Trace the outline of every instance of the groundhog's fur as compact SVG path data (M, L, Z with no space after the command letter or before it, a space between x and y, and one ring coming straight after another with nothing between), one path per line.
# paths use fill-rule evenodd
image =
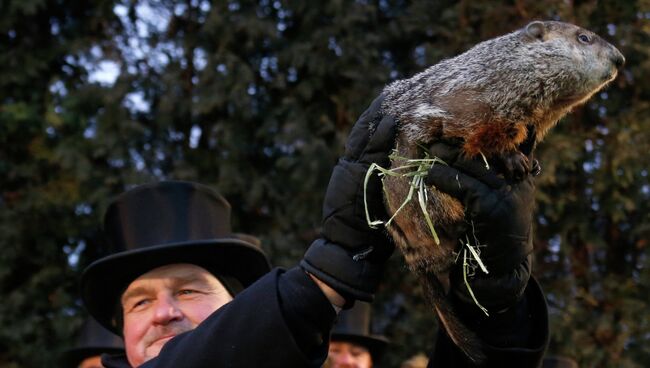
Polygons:
M594 33L571 24L551 21L545 22L536 21L512 33L480 43L465 53L443 61L408 79L397 81L385 87L381 115L393 115L398 122L397 149L399 156L422 159L422 148L438 140L462 141L462 151L469 156L484 155L489 159L500 155L517 157L517 147L526 140L529 129L534 135L534 142L539 142L556 122L574 107L585 102L595 93L615 78L624 59L619 51ZM439 232L441 244L435 244L417 201L411 201L397 216L388 229L404 255L410 269L420 275L428 289L441 321L454 341L475 361L481 361L483 357L476 340L457 321L443 298L444 292L438 279L431 280L432 274L437 274L441 281L455 260L454 251L459 247L458 240L446 237L444 231L447 226L463 220L464 209L461 203L447 195L429 187L427 210ZM386 176L384 184L388 194L386 199L388 212L391 216L401 205L409 190L410 179ZM404 161L394 160L392 167L403 165Z

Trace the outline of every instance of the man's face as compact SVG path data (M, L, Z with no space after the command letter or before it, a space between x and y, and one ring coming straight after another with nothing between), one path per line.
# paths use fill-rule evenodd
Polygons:
M135 367L157 356L165 343L173 337L183 332L193 329L217 309L233 299L218 279L206 270L198 266L190 264L171 264L154 269L140 276L131 283L122 295L121 301L124 319L123 332L127 357L130 364Z
M331 368L371 368L373 364L371 356L367 348L360 345L348 342L335 341L331 341L329 347L328 360Z

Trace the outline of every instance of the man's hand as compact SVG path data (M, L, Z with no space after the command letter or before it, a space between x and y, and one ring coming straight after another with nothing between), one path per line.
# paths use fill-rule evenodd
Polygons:
M451 166L436 165L430 170L426 179L426 183L460 200L465 206L465 222L458 233L459 238L464 244L467 240L480 251L480 257L488 271L487 275L478 268L475 273L468 281L478 301L491 312L500 312L515 304L520 299L530 277L530 254L532 250L532 227L535 187L532 175L526 175L521 181L509 181L487 166L481 158L471 159L463 158L458 149L443 143L436 143L430 149L431 156L439 157ZM455 267L450 274L451 290L460 300L469 305L475 304L464 282L462 263Z
M325 196L323 208L322 238L316 240L307 251L300 264L307 272L328 285L345 298L349 303L356 299L371 301L380 279L384 264L393 251L394 246L384 229L371 229L366 221L364 202L364 179L369 168L374 162L385 167L390 163L388 157L394 146L395 130L395 121L390 117L378 118L382 99L381 95L371 105L355 124L348 138L344 155L334 168ZM366 189L369 211L375 215L387 217L383 201L382 183L376 175L369 180ZM371 129L371 123L378 120L377 126Z

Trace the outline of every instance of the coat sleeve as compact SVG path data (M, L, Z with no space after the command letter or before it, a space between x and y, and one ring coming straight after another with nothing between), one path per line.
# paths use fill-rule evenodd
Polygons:
M145 368L177 367L320 367L327 355L329 332L334 322L336 315L330 303L317 286L302 269L296 267L286 272L280 269L275 269L242 292L232 301L219 309L193 330L177 336L165 345L158 357L140 366Z
M484 350L487 360L484 366L489 367L516 367L520 368L535 367L540 367L544 354L549 343L549 330L547 305L542 291L536 280L531 277L524 294L515 311L505 319L498 319L482 324L473 324L474 330L484 342ZM448 337L442 329L438 334L430 359L428 367L449 367L453 368L466 367L474 367Z

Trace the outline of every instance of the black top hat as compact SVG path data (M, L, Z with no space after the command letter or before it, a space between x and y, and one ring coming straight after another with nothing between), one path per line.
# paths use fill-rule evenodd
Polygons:
M85 359L105 353L112 354L120 353L124 351L122 339L104 328L92 318L88 318L83 324L79 332L75 346L64 351L61 358L62 366L68 368L76 368Z
M338 317L338 320L331 332L330 341L336 341L349 342L357 344L367 348L371 355L375 364L380 360L390 340L383 336L371 334L370 330L371 308L370 304L364 302L356 301L354 306L350 309L341 311Z
M109 205L104 220L104 229L108 243L119 252L97 260L85 269L81 279L81 295L87 309L103 326L116 333L121 333L114 320L121 294L131 282L141 275L160 266L176 263L188 263L201 266L221 279L234 279L246 287L270 270L269 262L263 252L251 240L251 236L239 236L231 232L230 215L230 206L226 200L209 187L192 182L165 181L157 183L139 186L120 195Z

